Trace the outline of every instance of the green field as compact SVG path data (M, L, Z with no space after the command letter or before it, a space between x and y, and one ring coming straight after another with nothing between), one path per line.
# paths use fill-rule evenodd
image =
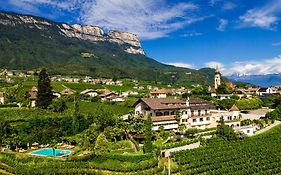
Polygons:
M123 115L128 113L134 109L125 105L125 102L119 103L109 103L93 102L83 101L79 101L79 106L81 113L86 114L88 114L99 115L101 111L100 111L101 109L110 113L117 115ZM74 104L73 102L70 102L66 104L68 105L68 110L71 111L73 110Z
M246 138L243 140L227 142L225 141L214 141L210 143L205 147L202 147L198 149L191 150L178 152L173 154L173 160L178 164L178 168L173 171L184 175L207 174L237 174L241 175L246 174L262 174L266 175L271 174L281 174L281 126L279 126L274 128L266 133L254 137Z

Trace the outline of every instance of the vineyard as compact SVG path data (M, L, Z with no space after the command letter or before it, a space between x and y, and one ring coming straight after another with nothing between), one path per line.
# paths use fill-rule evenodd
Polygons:
M163 171L163 167L158 167L158 159L150 155L134 155L130 156L126 155L98 157L88 158L80 160L81 159L70 159L64 160L47 158L35 157L30 157L23 154L19 155L11 154L0 154L0 169L13 174L27 174L25 175L34 174L139 174L137 175L146 174L155 174L159 173Z
M178 168L173 171L178 172L185 175L206 174L266 174L264 175L273 174L281 174L281 125L264 134L250 138L247 138L243 140L235 141L228 142L220 140L212 140L206 147L202 147L197 149L178 152L172 155L174 161L178 164Z
M172 173L185 175L206 174L262 174L266 175L271 174L280 174L281 170L281 136L281 126L274 128L266 133L253 137L235 141L225 141L217 139L210 140L207 145L196 149L178 152L171 155L173 162ZM159 159L151 154L107 154L98 156L93 154L84 157L72 156L66 159L59 159L38 157L30 156L26 154L14 153L0 153L0 171L15 174L110 174L159 174L165 174L166 170L163 164L159 163Z

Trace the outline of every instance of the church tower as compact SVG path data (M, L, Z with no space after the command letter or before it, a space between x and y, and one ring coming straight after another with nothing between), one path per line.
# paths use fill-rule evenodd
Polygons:
M215 82L215 89L219 89L218 88L221 84L221 74L219 70L218 65L216 68L214 80Z

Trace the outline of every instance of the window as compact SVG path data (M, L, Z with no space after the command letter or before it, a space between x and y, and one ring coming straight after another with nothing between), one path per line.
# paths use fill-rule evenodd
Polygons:
M191 112L191 116L194 116L194 111L192 110Z
M168 116L169 114L168 110L167 112L166 110L164 113L164 116Z
M172 110L171 115L175 115L175 111L173 111Z
M201 110L198 110L198 116L201 116Z
M193 122L197 122L197 120L195 119L193 119Z
M201 123L203 120L203 118L200 118Z
M189 121L186 119L182 119L182 123L183 122L185 123Z
M247 133L250 133L250 130L247 130Z
M205 114L207 115L208 114L208 110L205 110Z
M210 117L207 117L206 120L209 121L210 121Z
M162 116L164 115L160 112L156 112L156 116Z

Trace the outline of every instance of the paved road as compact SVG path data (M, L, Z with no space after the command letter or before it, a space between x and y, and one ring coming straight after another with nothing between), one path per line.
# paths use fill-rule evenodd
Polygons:
M171 152L176 152L185 150L198 148L200 145L200 141L192 144L191 144L179 147L175 147L175 148L168 149L161 151L163 155L164 152L165 153L165 157L169 157Z
M280 124L281 124L281 122L279 121L275 121L275 123L271 125L256 132L255 132L253 136L264 133L265 132Z

